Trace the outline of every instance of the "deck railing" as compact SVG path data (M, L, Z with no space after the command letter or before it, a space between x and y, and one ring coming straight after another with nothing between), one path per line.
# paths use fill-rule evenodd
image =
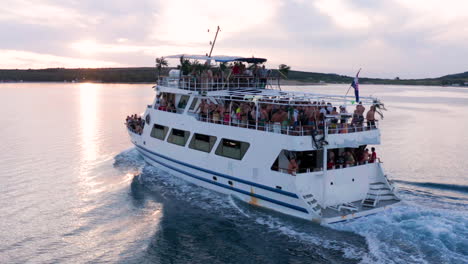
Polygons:
M331 118L324 126L324 122L314 125L304 125L300 124L296 125L282 125L278 122L264 122L257 120L246 121L230 118L227 120L222 119L216 120L212 117L203 117L200 115L193 112L189 112L189 115L195 116L198 121L206 122L215 124L238 127L262 131L295 136L310 136L314 133L316 135L323 135L325 127L329 135L330 134L344 134L360 132L378 129L379 125L377 120L372 123L367 122L364 118L364 122L353 123L336 121L336 124ZM169 109L165 107L160 107L156 106L155 109L166 112L182 114L184 110L180 109Z
M263 78L257 78L250 76L235 75L229 78L202 78L191 76L183 76L179 78L165 77L158 79L158 85L166 87L175 88L193 91L214 91L235 89L250 88L255 88L259 89L268 88L278 88L280 84L279 83L279 78L273 77Z
M281 168L275 167L271 170L286 174L290 174L294 176L298 174L308 173L323 172L324 168L323 167L317 168L300 168L295 170L291 170L287 168ZM352 164L337 164L330 166L332 167L327 167L327 170L334 170L351 168L369 164L378 163L382 163L378 157L375 162L367 161L361 162L357 161Z
M327 124L325 127L322 125L314 126L316 125L282 125L278 123L254 121L247 122L239 120L214 120L213 118L197 116L197 120L210 123L244 128L287 135L296 136L311 136L312 134L323 135L325 128L329 134L343 134L360 132L378 129L378 122L376 121L372 124L368 125L363 123L350 124L346 123Z

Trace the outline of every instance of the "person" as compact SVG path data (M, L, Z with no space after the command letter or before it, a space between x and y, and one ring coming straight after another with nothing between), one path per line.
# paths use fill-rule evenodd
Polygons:
M296 161L295 157L292 157L290 160L290 161L288 165L288 173L292 175L296 175L296 174L298 167L297 161Z
M362 102L358 102L360 103L356 106L357 114L363 116L365 111L365 108L362 104Z
M295 108L294 106L292 113L293 119L292 117L293 121L293 129L296 130L296 129L299 125L299 111L296 106Z
M343 105L341 105L340 108L340 112L341 118L340 123L345 124L343 123L347 123L347 116L346 114L348 113L345 106Z
M290 116L288 111L287 113L287 109L283 109L286 111L283 111L282 119L281 123L282 129L286 132L287 132L290 125L290 120L291 122Z
M371 156L369 162L370 163L375 163L377 159L377 152L376 154L375 149L373 146L371 149Z
M274 113L271 119L271 120L273 123L273 132L276 133L281 133L281 123L282 125L284 115L283 110L281 107L276 113Z
M166 111L176 113L177 111L174 103L173 102L172 100L167 107Z
M327 113L327 114L331 114L332 110L333 112L333 107L331 103L327 103L326 109ZM335 109L336 111L336 108Z
M224 108L222 109L224 109L223 116L223 123L226 125L230 125L230 121L231 117L229 110L229 103L226 103ZM232 102L231 103L232 105Z
M166 111L167 105L167 101L165 97L166 96L161 96L159 107L158 109L164 111Z
M262 130L267 130L266 127L266 125L268 121L268 113L265 105L261 105L261 108L259 120L259 128Z
M215 104L213 111L212 110L212 115L213 123L214 123L218 124L220 120L220 106L216 105Z
M363 126L364 120L364 116L365 108L362 104L362 102L358 102L360 103L356 106L357 120L357 126L359 127L358 131L361 131Z
M340 166L340 167L344 165L345 163L345 152L342 152L338 157L336 160L336 165Z
M208 104L206 103L206 99L202 99L200 103L195 111L196 112L200 111L199 112L200 119L203 121L206 121L207 117L208 109Z
M323 107L320 107L320 109L319 113L325 115L327 114L327 111L325 106L321 106Z
M268 72L265 68L265 65L262 65L262 67L259 71L260 83L260 88L265 88L267 82L267 78Z
M239 64L236 62L235 62L233 67L232 70L232 74L235 75L239 75L241 73Z
M366 148L363 153L361 163L364 164L368 163L370 158L369 152L370 151Z
M345 161L346 165L351 165L351 166L355 164L355 160L354 157L350 151L346 151L345 156Z
M331 113L329 114L335 116L331 119L330 132L333 133L337 133L338 131L338 118L339 114L336 107L333 107Z
M159 105L160 107L161 99L161 94L158 93L156 97L156 102L154 106L155 109L158 109Z
M239 111L239 115L236 113L238 113L237 109L238 111L238 105L232 102L231 103L231 116L232 124L236 126L238 125L238 119L239 121L238 117L240 117L240 109Z
M327 170L328 169L333 169L335 165L335 153L333 151L329 151L328 154Z
M213 72L210 67L210 62L209 60L205 62L205 67L209 68L206 71L207 85L209 88L213 88L214 83L214 79Z
M241 126L243 127L247 127L248 125L249 118L249 114L251 110L249 105L246 103L241 103L241 110L240 114L241 120Z
M375 106L371 106L369 111L368 111L366 116L368 129L370 130L374 128L375 128Z

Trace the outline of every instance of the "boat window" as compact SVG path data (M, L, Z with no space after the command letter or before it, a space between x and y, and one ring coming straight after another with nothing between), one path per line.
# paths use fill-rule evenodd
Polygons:
M250 145L249 143L228 139L223 138L217 148L215 154L221 156L234 159L241 160L247 151Z
M192 101L191 105L190 106L189 110L192 111L194 110L196 106L198 101L198 97L195 97Z
M186 95L182 95L179 100L177 108L181 109L185 109L187 104L190 97L191 96Z
M182 130L176 129L172 129L170 134L167 140L170 143L177 144L175 145L185 146L188 139L190 135L190 133L191 132Z
M189 148L210 153L215 143L216 143L217 138L218 137L201 134L195 133L191 140L189 144Z
M297 167L294 172L297 173L305 173L323 170L323 150L307 151L294 151L282 150L275 161L271 167L271 170L278 171L286 173L292 173L290 164L292 160L295 160Z
M168 127L156 124L154 124L152 130L150 134L151 137L156 138L162 140L164 140L166 136L168 131Z

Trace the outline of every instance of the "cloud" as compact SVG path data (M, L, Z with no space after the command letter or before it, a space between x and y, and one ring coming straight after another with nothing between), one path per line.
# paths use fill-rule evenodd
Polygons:
M0 68L7 69L11 69L48 68L52 67L56 68L61 67L69 68L86 67L121 67L125 65L116 62L87 59L82 59L71 57L65 57L48 54L39 53L15 50L0 50ZM14 64L10 63L14 60Z
M232 34L244 31L256 26L271 22L277 12L281 2L276 0L259 0L255 1L247 0L235 0L237 1L223 0L214 1L208 0L190 1L176 0L160 2L160 9L154 15L154 28L152 37L156 40L173 42L174 43L195 43L207 45L212 38L217 25L221 25L222 35L223 38L228 37ZM207 29L211 29L210 33Z
M99 19L87 16L72 8L51 4L45 1L23 0L3 0L0 6L0 21L13 21L20 24L41 25L45 25L51 27L76 26L81 27L85 27L90 24L98 24Z
M369 16L360 10L358 9L354 9L350 4L349 6L349 1L341 0L318 0L313 3L317 9L324 14L328 16L334 21L337 26L347 29L366 29L370 27L371 20Z
M153 66L155 56L182 53L209 53L209 41L213 39L216 26L222 27L213 53L218 54L269 57L269 67L275 67L282 62L291 65L293 69L351 74L358 68L363 67L363 75L382 77L427 77L465 71L468 58L468 3L464 0L408 0L375 1L371 0L239 0L235 1L217 0L184 1L140 0L136 2L124 0L105 1L83 0L4 0L0 9L0 35L5 36L0 44L1 67L10 68L56 67L60 66L73 67L121 65L138 66Z

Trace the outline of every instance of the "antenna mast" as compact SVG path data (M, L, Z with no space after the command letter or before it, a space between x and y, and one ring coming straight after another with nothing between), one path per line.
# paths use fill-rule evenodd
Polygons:
M212 52L215 45L215 44L217 37L219 30L220 32L220 28L218 25L217 29L213 43L211 45L211 49L209 54L208 57L211 57Z

